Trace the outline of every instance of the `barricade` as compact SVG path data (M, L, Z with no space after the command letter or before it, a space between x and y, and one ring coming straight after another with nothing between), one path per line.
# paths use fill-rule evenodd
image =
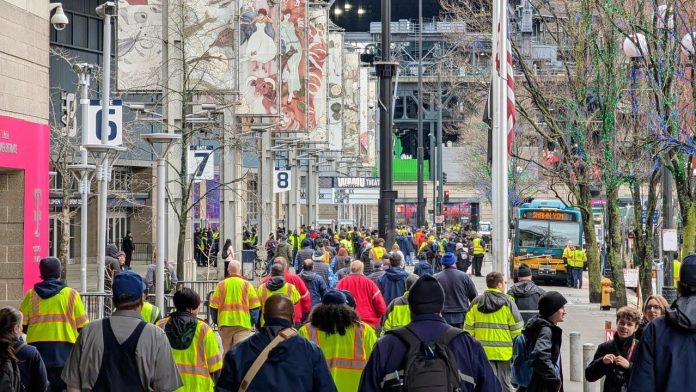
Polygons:
M111 315L111 295L106 293L95 293L88 292L80 294L84 305L85 311L90 321L97 320Z

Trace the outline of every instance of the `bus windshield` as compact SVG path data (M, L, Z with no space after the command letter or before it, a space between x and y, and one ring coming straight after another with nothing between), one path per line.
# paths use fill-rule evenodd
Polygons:
M565 248L568 241L573 241L574 243L579 245L580 237L580 225L576 222L550 222L550 240L546 247L553 248Z
M542 248L564 248L568 241L579 242L580 238L580 225L576 222L569 222L534 220L522 219L518 221L519 239L518 246L525 248L531 247Z

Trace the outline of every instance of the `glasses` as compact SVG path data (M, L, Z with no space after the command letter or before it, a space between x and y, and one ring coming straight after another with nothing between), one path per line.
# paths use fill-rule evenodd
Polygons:
M646 310L663 310L662 306L658 305L647 305L646 308Z

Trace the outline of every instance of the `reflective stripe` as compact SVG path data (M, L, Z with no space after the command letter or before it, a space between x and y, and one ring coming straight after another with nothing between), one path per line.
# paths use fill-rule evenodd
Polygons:
M476 387L476 383L473 377L470 376L465 374L458 370L458 373L460 380L468 383L472 384L474 389Z
M515 330L522 329L524 326L524 321L520 321L512 325L509 325L509 329L514 331Z
M402 378L404 374L404 370L400 370L388 374L385 376L380 384L380 387L383 388L385 383L394 379L398 380Z
M203 368L195 366L193 366L185 364L181 364L177 363L177 367L180 373L187 374L204 377L209 377L210 375L207 368Z
M336 358L327 359L327 364L330 369L336 369L338 368L348 370L353 370L362 371L364 368L367 361L366 359L354 359Z
M513 342L509 342L487 341L479 340L477 339L482 346L495 347L513 347Z
M535 314L538 313L538 310L519 310L520 313L531 313Z
M507 330L511 327L507 324L492 323L484 322L475 322L471 328L478 329L476 328L496 329L500 329Z
M64 314L45 314L47 315L31 316L30 319L30 324L35 324L55 322L59 322L70 323L68 316Z

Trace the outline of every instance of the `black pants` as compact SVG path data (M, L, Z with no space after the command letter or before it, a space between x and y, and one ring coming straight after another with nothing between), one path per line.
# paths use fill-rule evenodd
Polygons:
M129 252L125 252L125 265L129 267L130 269L131 264L133 251L127 251Z
M64 368L60 367L47 367L46 370L47 374L47 378L49 382L49 386L48 391L51 392L62 392L67 390L67 386L63 380L62 381L61 374Z
M484 257L484 253L479 255L474 255L473 258L473 267L475 276L482 276L481 274L481 270Z

